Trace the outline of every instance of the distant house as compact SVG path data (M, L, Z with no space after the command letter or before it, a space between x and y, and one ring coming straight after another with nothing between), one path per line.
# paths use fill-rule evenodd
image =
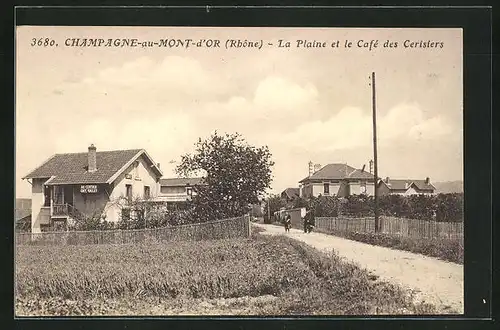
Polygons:
M378 187L378 193L381 195L395 194L402 195L430 194L434 193L436 189L431 183L429 178L422 180L398 179L391 179L388 177L384 180L380 180Z
M300 181L299 193L300 197L306 198L322 196L334 196L345 197L351 195L358 195L363 194L370 195L374 195L374 176L363 169L357 169L346 164L335 163L326 165L311 175L305 178Z
M24 218L30 215L31 215L31 199L29 198L16 198L15 205L15 219L16 221Z
M14 216L16 231L27 231L31 230L31 199L27 198L16 198L15 205L15 214Z
M286 201L289 202L290 202L298 198L299 198L300 191L299 188L286 188L281 194L281 198Z
M105 216L107 221L118 221L121 217L122 210L128 210L123 200L142 199L154 198L159 193L159 181L162 174L161 170L144 149L104 151L98 153L95 146L91 145L85 153L75 153L55 154L23 178L27 180L32 186L32 233L38 233L49 227L61 224L65 227L68 223L79 217L100 215Z
M201 185L203 185L203 178L166 178L164 179L160 179L160 191L158 195L155 200L167 203L167 207L170 205L177 205L179 206L191 200L194 195L196 195L196 188Z

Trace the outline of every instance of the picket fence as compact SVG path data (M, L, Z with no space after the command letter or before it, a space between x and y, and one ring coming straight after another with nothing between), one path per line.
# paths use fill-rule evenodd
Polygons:
M381 233L399 236L417 238L429 238L452 239L463 239L463 222L440 222L400 218L394 217L380 216ZM318 228L331 231L371 233L375 232L375 222L374 217L358 218L353 218L317 217L315 220L315 226Z
M17 233L15 238L17 245L78 245L101 244L126 244L151 243L177 241L189 241L246 237L250 236L250 216L239 217L208 222L150 229L122 230L84 231L48 232L38 233Z

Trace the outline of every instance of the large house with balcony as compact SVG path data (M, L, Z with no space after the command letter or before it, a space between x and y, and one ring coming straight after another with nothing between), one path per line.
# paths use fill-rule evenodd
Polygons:
M384 180L379 181L378 191L379 195L386 195L390 194L403 195L431 195L435 193L436 188L433 186L428 177L423 180L401 179L391 179L388 177Z
M174 207L174 208L178 207L182 208L188 202L196 195L196 188L203 184L203 178L165 178L160 180L160 190L158 195L154 200L166 203L167 208Z
M326 165L311 175L303 179L299 183L299 193L300 197L305 198L324 196L333 196L346 197L350 195L360 195L358 194L374 195L375 190L374 175L364 170L364 165L362 169L357 169L346 164L335 163Z
M91 145L85 153L75 153L55 154L23 178L32 185L31 228L33 233L38 233L44 230L61 224L65 226L78 217L99 215L109 221L118 221L121 216L121 211L125 206L127 200L138 199L153 199L159 194L160 180L162 173L158 165L144 149L104 151L97 152L95 146Z

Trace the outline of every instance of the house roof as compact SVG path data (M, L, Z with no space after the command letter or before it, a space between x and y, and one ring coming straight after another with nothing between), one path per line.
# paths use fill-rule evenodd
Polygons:
M160 185L163 186L191 186L203 184L202 183L203 178L166 178L164 179L160 179Z
M360 169L356 169L346 164L335 163L333 164L329 164L323 167L319 170L310 176L303 179L298 182L302 182L310 180L331 180L354 179L352 180L361 179L373 179L373 174L365 171L361 171Z
M299 189L300 188L286 188L282 193L282 194L285 193L289 199L296 198L294 197L299 197L300 192Z
M93 184L110 183L129 166L143 154L159 177L163 174L144 149L132 149L130 150L124 150L104 151L96 152L97 171L93 172L87 172L88 162L88 153L74 153L56 154L37 168L22 179L45 178L51 178L47 184L51 185L68 184Z
M31 214L31 199L27 198L16 198L15 207L15 219L16 221L20 219L24 218Z
M409 186L413 185L419 190L435 190L435 188L430 182L426 184L426 180L422 180L400 179L390 179L389 182L383 181L382 182L391 190L403 190L403 191L407 190Z
M15 221L22 219L28 216L31 216L31 209L15 209Z

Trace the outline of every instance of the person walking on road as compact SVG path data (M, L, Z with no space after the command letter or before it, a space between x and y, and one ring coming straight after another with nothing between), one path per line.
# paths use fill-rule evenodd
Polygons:
M313 223L313 212L310 210L306 210L306 213L303 220L304 228L304 233L309 233L312 231Z
M290 231L291 223L291 217L289 213L284 220L285 232L289 232Z

